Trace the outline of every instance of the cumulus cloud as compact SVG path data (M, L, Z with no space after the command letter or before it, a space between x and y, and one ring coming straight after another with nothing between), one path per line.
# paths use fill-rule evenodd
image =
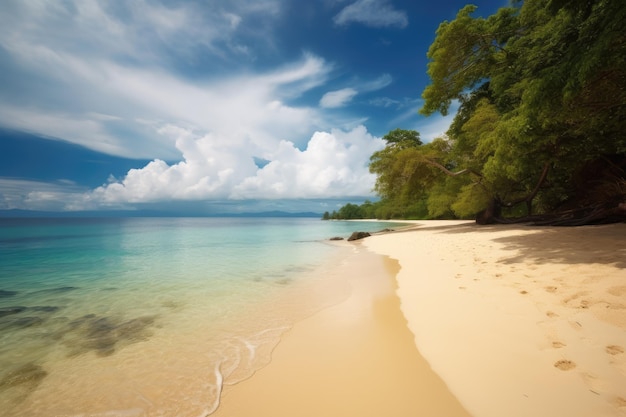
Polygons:
M254 162L254 148L240 143L233 143L213 135L198 136L186 129L168 125L166 133L177 135L176 145L184 157L183 161L171 165L157 159L140 169L133 169L121 180L104 185L83 195L82 202L85 206L116 206L126 203L142 203L175 200L238 199L328 198L336 197L370 195L375 179L368 171L367 162L371 154L384 146L383 141L370 135L364 126L360 126L350 131L333 130L329 132L317 132L312 136L304 150L297 148L292 141L282 140L275 149L266 151L260 157L270 162L260 168Z
M336 108L344 106L354 98L358 93L357 91L351 88L345 88L343 89L329 92L323 95L320 101L320 106L324 108Z
M344 8L334 17L334 23L338 25L346 25L353 22L362 24L372 27L391 27L393 26L403 28L408 25L408 19L407 14L403 11L396 10L387 0L358 0Z
M309 141L306 149L301 151L288 141L281 142L278 148L269 158L271 162L257 171L256 175L247 178L234 188L231 198L321 198L370 195L375 181L375 176L369 172L367 163L371 154L385 146L383 141L370 135L364 126L359 126L348 132L334 129L329 132L316 132Z

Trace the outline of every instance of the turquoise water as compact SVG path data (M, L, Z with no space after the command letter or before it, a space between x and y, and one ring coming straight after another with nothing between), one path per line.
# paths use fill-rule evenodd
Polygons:
M339 299L347 291L340 277L331 276L329 259L339 260L346 249L329 243L327 238L347 235L356 230L374 231L390 226L384 223L360 222L326 222L315 219L243 218L111 218L103 219L0 219L0 416L205 416L216 409L223 386L241 381L266 364L281 335L298 320Z

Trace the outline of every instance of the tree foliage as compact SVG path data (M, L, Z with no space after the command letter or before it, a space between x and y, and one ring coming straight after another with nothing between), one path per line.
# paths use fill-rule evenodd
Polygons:
M617 0L518 0L488 18L474 17L476 6L469 5L461 9L453 21L441 23L428 53L428 73L432 82L423 92L424 105L420 112L427 115L437 112L447 114L453 101L461 104L446 137L423 145L417 132L397 129L386 134L387 147L371 156L370 170L377 175L375 190L387 206L408 207L420 202L427 217L478 216L486 221L510 217L567 213L572 224L580 223L575 217L597 222L603 209L607 219L622 219L626 211L626 33L623 29L626 8Z
M532 216L557 225L626 220L626 33L623 29L626 9L618 0L526 0L513 2L488 18L474 17L476 6L469 5L461 9L453 21L441 23L428 53L428 73L432 82L423 92L424 105L420 112L427 115L437 112L447 114L454 100L460 104L446 137L423 144L417 131L396 129L384 136L387 146L371 156L370 171L377 176L375 188L382 201L369 205L367 213L382 218L407 216L430 218L473 217L486 222Z

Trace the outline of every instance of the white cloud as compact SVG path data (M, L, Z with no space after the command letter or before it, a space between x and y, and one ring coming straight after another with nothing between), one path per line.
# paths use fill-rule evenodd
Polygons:
M194 82L179 78L172 74L150 68L133 68L106 61L88 63L71 56L60 57L50 66L43 57L39 65L55 68L65 79L73 79L72 83L64 83L71 94L68 105L75 106L77 102L90 111L68 108L60 110L23 105L6 101L0 105L0 125L64 139L102 152L129 157L157 157L171 159L177 157L173 142L156 133L156 129L167 123L190 127L195 130L219 134L231 140L235 137L249 137L261 146L272 146L280 138L302 137L316 127L323 127L322 118L313 108L289 106L283 102L325 82L331 67L318 57L306 53L301 60L265 73L248 75L234 75L209 81ZM116 133L121 128L125 133L132 132L133 141ZM151 124L142 123L138 120L153 120Z
M343 89L329 92L324 94L320 100L320 106L324 108L336 108L345 106L349 102L359 93L357 91L351 88L345 88Z
M0 178L0 210L19 209L42 210L65 210L75 200L82 201L85 190L84 187L78 187L68 180L61 180L55 183L51 183L11 178Z
M361 87L361 91L366 92L370 92L379 90L384 88L391 84L393 80L392 75L385 73L376 79L372 81L364 83Z
M383 141L370 135L364 126L359 126L350 131L333 130L329 132L316 132L309 141L306 149L302 151L293 146L292 142L282 141L275 153L266 157L271 162L257 171L256 175L247 178L235 187L231 197L236 198L323 198L371 195L375 179L374 175L369 173L368 164L371 154L385 146Z
M61 183L47 188L40 183L24 184L23 192L12 192L5 205L27 205L32 208L96 209L103 206L122 208L138 203L180 200L271 198L317 198L370 195L374 180L367 167L370 155L382 146L382 141L368 133L358 115L347 121L342 113L324 110L344 106L359 93L378 90L392 83L387 73L374 80L324 94L319 107L289 104L327 81L334 66L309 52L285 64L253 74L237 62L246 60L247 37L239 37L240 32L260 28L253 38L263 38L265 26L254 19L277 17L281 2L274 0L256 1L236 0L212 9L181 1L169 6L156 1L104 2L93 0L72 0L57 2L5 0L0 15L0 46L6 55L8 71L0 82L0 92L17 89L16 99L0 95L0 125L73 142L98 151L126 157L154 159L149 165L129 171L124 177L89 192ZM396 12L386 2L362 1L352 4L360 14L347 18L372 25L362 12L373 9L391 16ZM208 74L185 74L199 55L229 69ZM259 169L254 162L254 156L271 162ZM330 129L340 125L344 130Z
M386 97L379 97L372 99L368 102L374 106L387 108L390 107L398 107L402 104L399 100Z
M335 24L340 25L346 25L353 22L359 23L373 27L385 27L394 26L402 28L408 26L408 18L405 12L396 10L392 5L390 5L388 0L357 0L340 11L333 19Z
M261 147L272 146L281 138L303 138L314 129L326 127L317 109L290 105L285 102L325 82L332 67L321 58L305 53L302 58L261 73L246 72L244 64L234 62L247 47L244 42L251 37L239 36L243 30L259 29L253 39L263 38L264 28L258 21L277 14L279 1L232 1L219 7L203 7L191 2L168 5L140 0L129 2L100 2L93 0L58 2L26 2L7 0L0 14L0 45L11 58L6 62L11 73L5 73L0 85L15 90L16 99L2 97L0 108L0 125L66 140L99 151L126 157L175 159L181 156L172 141L157 133L157 129L168 123L187 127L198 132L217 134L228 138L248 136ZM227 72L216 70L198 77L189 77L184 73L193 67L198 55L231 69ZM177 71L178 65L186 71Z
M356 83L353 87L349 87L325 93L320 100L319 105L323 108L337 108L345 106L359 93L366 93L383 89L392 83L393 79L390 74L383 74L375 80Z
M311 137L305 150L299 150L293 142L282 140L275 149L264 153L261 157L271 161L261 169L255 165L253 147L231 142L212 135L196 136L191 131L175 126L168 126L163 129L163 133L177 136L176 145L184 156L184 161L171 165L156 159L143 168L130 170L123 180L104 185L82 196L82 204L86 207L113 206L130 203L142 203L175 200L242 199L323 198L370 195L375 178L368 170L367 163L371 154L384 146L383 141L370 135L364 127L360 126L350 131L317 132Z

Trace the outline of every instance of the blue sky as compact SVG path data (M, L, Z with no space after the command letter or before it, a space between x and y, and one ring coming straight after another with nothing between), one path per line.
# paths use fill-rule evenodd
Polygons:
M377 0L143 0L125 1L67 0L61 1L3 0L0 6L0 150L0 209L25 209L66 211L160 209L199 213L269 210L324 212L349 202L373 198L374 177L368 172L369 155L383 147L382 135L395 128L418 130L426 142L446 131L452 116L418 116L423 88L428 85L426 53L440 21L452 20L465 1ZM488 16L508 3L503 0L476 1L479 15Z

